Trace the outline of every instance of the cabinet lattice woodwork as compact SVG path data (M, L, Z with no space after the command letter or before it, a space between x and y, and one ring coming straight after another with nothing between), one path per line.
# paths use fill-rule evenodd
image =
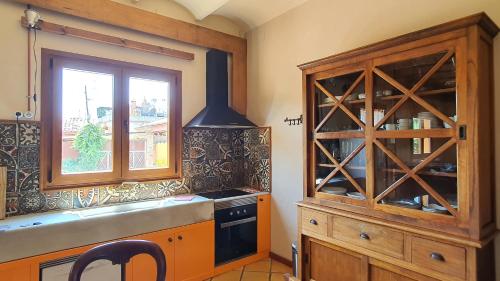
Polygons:
M480 272L478 261L490 255L493 237L496 231L494 200L493 117L493 39L500 29L483 13L298 66L303 70L303 85L305 118L304 135L307 140L304 150L304 201L299 204L299 232L304 250L309 255L304 266L308 277L317 281L338 280L320 276L342 276L353 272L345 272L344 265L336 269L328 262L330 269L317 268L319 258L327 256L334 260L345 254L338 250L318 250L314 243L304 244L304 237L314 237L361 255L360 259L374 257L397 265L398 270L423 268L424 275L413 275L394 271L389 268L372 267L369 261L361 265L370 280L425 280L425 275L440 280L494 280L493 276L479 279L480 274L490 274L491 262L486 263ZM352 262L351 268L359 268L353 254L340 260Z

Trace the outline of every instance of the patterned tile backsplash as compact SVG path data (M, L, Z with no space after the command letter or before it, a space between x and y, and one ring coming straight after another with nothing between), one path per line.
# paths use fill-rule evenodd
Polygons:
M183 161L183 178L178 180L169 180L158 183L141 183L133 185L112 185L53 191L40 192L39 177L39 162L40 128L39 124L34 122L17 122L2 121L0 125L0 166L7 166L7 215L12 216L53 210L81 208L159 198L186 193L194 193L233 188L247 187L264 191L271 191L271 128L241 129L198 129L188 128L184 129Z

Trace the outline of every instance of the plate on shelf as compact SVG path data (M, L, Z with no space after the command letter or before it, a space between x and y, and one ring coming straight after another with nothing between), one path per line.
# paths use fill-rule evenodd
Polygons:
M333 103L334 101L331 97L327 97L323 99L323 102L326 103Z
M364 200L366 199L364 195L359 192L348 192L347 195L348 197L359 200Z
M381 203L384 204L396 206L405 208L414 209L421 209L421 204L414 201L415 200L407 199L401 199L397 200L381 200Z
M431 203L427 206L423 206L422 209L422 210L426 212L439 213L444 214L448 213L448 211L445 207L439 206L441 205Z
M347 191L347 189L343 187L327 186L323 186L320 191L323 192L330 194L339 195L345 195L345 194Z

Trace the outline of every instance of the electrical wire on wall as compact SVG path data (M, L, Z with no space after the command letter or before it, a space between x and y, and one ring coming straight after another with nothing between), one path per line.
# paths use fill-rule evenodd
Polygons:
M28 33L28 82L27 111L23 115L21 112L21 117L24 117L26 119L35 119L37 114L37 92L38 70L38 59L36 51L37 35L37 29L39 29L38 21L40 21L40 17L39 13L32 9L30 5L28 5L25 11L26 21L26 25ZM34 69L33 89L31 91L31 54L30 49L32 50L34 61L35 62ZM31 100L33 100L34 106L34 113L31 112ZM31 44L31 33L33 30L34 38L32 46ZM15 115L19 118L18 114Z
M34 39L32 48L34 61L35 65L34 66L34 73L33 90L33 94L29 99L33 98L34 108L34 113L32 118L36 120L38 106L37 105L37 88L38 68L38 60L36 51L37 33L37 28L33 29L34 33Z

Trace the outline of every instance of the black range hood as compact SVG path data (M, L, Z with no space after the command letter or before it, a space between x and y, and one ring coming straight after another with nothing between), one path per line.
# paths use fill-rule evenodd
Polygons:
M228 64L227 53L219 50L209 50L206 55L206 107L193 118L185 127L225 128L252 128L257 126L237 112L230 108L228 104Z

